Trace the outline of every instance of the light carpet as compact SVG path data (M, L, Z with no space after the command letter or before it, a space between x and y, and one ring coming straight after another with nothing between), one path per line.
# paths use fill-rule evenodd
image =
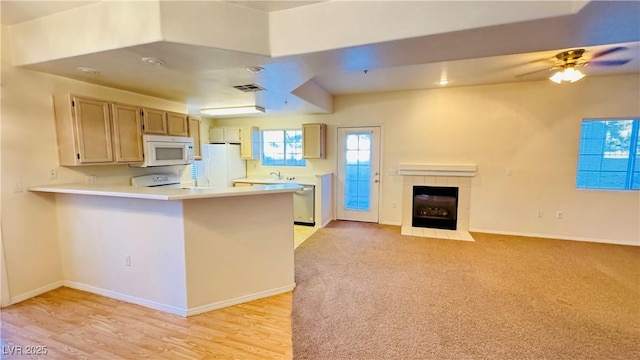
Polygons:
M335 221L316 232L295 251L296 288L294 292L292 323L294 359L636 359L640 358L640 248L636 247L473 233L476 243L402 236L397 226Z

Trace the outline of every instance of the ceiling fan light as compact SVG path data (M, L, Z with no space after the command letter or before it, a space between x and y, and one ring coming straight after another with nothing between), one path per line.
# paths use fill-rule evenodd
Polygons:
M550 80L558 84L559 84L562 82L563 78L563 73L559 71L550 77L549 76L549 80Z
M265 109L262 107L254 105L249 106L226 107L222 108L209 108L201 109L201 113L207 115L213 116L234 115L253 114L260 113L264 113Z
M585 75L578 70L577 70L573 68L567 68L564 73L563 78L565 81L569 81L572 83L584 78Z

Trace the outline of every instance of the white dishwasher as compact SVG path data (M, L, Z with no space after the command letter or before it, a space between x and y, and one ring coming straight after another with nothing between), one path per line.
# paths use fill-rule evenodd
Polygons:
M311 185L302 185L303 187L301 190L294 192L294 224L311 226L315 226L315 219L314 215L315 203L315 186Z

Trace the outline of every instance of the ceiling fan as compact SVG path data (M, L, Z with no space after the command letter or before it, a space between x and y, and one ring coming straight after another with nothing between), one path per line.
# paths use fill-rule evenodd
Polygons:
M626 47L618 46L596 52L592 55L590 61L582 57L586 53L586 49L577 49L567 50L556 54L553 58L544 60L548 60L555 61L555 65L550 68L538 70L523 74L517 75L517 77L522 77L545 71L557 71L548 79L559 84L564 81L573 82L580 80L585 76L578 68L589 65L592 66L621 66L631 61L631 59L607 60L596 60L602 57L629 49Z

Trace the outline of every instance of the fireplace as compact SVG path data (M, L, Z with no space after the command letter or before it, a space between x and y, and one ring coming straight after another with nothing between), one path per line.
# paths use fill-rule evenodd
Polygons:
M413 199L412 226L417 227L441 229L453 230L457 230L458 192L458 187L420 186L413 186Z

